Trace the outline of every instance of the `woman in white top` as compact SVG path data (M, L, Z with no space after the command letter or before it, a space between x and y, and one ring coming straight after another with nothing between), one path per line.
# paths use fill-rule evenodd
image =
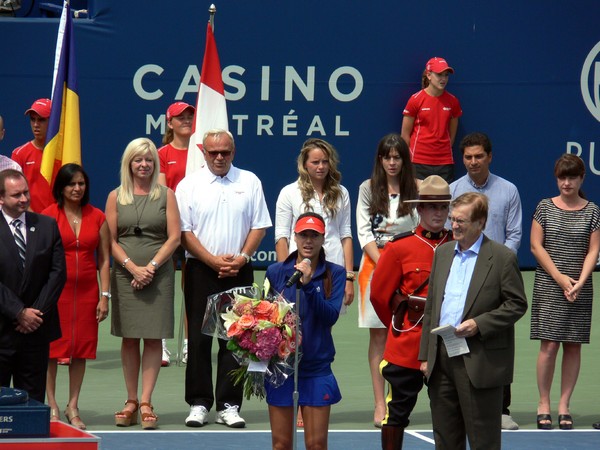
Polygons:
M281 190L276 205L275 228L275 243L277 262L283 262L289 254L296 250L296 244L293 237L293 227L300 215L306 212L315 212L323 217L326 225L325 239L323 249L327 260L345 267L347 272L344 299L344 306L350 305L354 298L353 251L351 229L351 208L349 194L346 188L340 184L341 175L337 168L339 158L334 146L321 139L312 138L305 141L297 159L298 180L286 186ZM301 413L298 411L297 426L304 426Z
M402 203L418 197L418 190L407 144L398 134L388 134L379 141L371 178L360 184L356 215L358 237L363 253L358 275L359 293L359 328L370 328L370 335L368 355L375 401L374 425L379 428L386 412L385 392L385 382L379 370L386 342L387 330L376 314L370 300L370 287L371 279L380 255L386 243L399 233L409 232L418 225L418 216L411 203Z
M293 226L300 215L306 212L315 212L324 218L326 225L324 248L327 260L345 267L348 273L344 301L345 306L351 304L354 298L353 251L351 229L351 206L347 189L340 184L341 175L337 168L339 159L335 148L324 140L311 138L304 143L297 160L299 177L297 181L284 187L281 191L276 204L275 235L277 261L283 261L292 252L296 250L296 244L292 238Z

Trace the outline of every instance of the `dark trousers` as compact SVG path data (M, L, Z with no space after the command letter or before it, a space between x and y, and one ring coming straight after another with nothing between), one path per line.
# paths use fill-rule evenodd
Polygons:
M29 397L42 403L45 403L46 378L49 354L49 343L31 343L30 340L24 339L14 348L0 348L0 385L9 387L12 379L13 387L27 391L29 395Z
M444 165L440 165L414 164L415 172L417 179L424 179L431 175L438 175L443 178L446 182L450 184L454 179L454 164Z
M389 391L386 398L386 404L388 413L382 422L382 426L407 427L409 423L409 417L414 408L417 401L418 395L423 386L423 373L419 370L402 367L388 362L381 370L382 375L389 384Z
M219 349L217 360L217 366L216 389L213 394L212 367L211 355L213 337L202 333L201 329L206 309L208 296L237 287L253 285L253 270L251 264L246 264L240 270L237 277L218 278L218 273L205 264L195 259L189 258L185 270L185 281L184 290L186 311L188 320L188 360L186 369L185 388L185 400L190 405L201 405L210 410L216 398L216 410L220 411L226 408L225 404L242 406L243 388L241 384L234 386L229 372L240 367L232 353L226 349L227 341L218 338Z
M466 439L467 435L471 450L501 450L501 415L503 391L503 386L486 389L476 389L471 383L465 367L463 356L448 357L445 347L440 337L437 359L428 383L428 389L436 450L462 450L466 448Z
M510 384L503 386L503 395L502 410L502 414L509 415L510 415L510 411L509 409L511 402L511 386Z

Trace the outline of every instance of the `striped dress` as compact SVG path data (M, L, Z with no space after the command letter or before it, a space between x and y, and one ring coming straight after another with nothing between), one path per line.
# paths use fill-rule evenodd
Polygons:
M575 343L589 343L591 325L593 291L591 275L586 281L575 302L569 302L556 282L538 264L535 275L531 313L531 323L530 338ZM544 199L539 203L533 216L534 220L540 224L544 233L544 247L559 271L575 279L579 278L588 249L591 233L600 228L600 208L590 201L582 209L573 211L560 209L549 199Z

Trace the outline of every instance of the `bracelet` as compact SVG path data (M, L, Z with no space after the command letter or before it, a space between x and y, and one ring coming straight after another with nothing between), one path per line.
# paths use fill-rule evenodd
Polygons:
M110 292L108 291L102 291L101 294L101 296L105 297L110 300L111 298L112 297Z
M352 281L352 283L355 279L355 273L353 272L348 271L346 274L346 280L348 281Z
M123 261L122 266L123 267L125 267L127 263L132 259L128 257Z

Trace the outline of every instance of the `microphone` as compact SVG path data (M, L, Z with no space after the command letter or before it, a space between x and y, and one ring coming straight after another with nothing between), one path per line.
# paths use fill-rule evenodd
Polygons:
M295 284L299 281L303 274L300 270L296 270L286 283L284 287L288 288ZM311 261L309 258L304 258L302 262L306 262L310 265Z

